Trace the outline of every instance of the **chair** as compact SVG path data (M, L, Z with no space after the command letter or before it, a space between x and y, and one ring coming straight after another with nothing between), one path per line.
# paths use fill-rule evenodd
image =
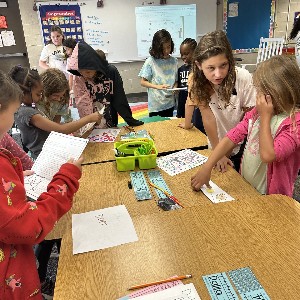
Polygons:
M255 66L259 63L266 60L275 55L281 55L282 53L284 38L265 38L261 37L259 47L256 64L241 64L242 69L247 67L245 66Z

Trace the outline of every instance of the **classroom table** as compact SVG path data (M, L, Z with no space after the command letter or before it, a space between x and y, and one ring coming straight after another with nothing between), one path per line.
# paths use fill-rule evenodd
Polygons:
M52 239L61 238L66 231L71 229L71 215L118 205L124 204L127 208L131 216L137 216L160 212L163 212L157 205L157 197L154 188L150 187L151 193L153 197L151 200L137 201L133 189L129 189L128 184L130 180L130 172L117 172L115 162L105 162L107 163L83 166L83 174L80 183L80 187L74 198L71 211L61 218L49 235L45 239ZM209 199L201 192L197 192L193 191L190 185L190 178L196 172L198 168L192 169L172 177L157 167L171 191L184 207L200 206L207 205L213 205ZM222 173L214 170L212 174L212 181L233 197L238 201L252 201L250 200L260 194L233 169L229 168L228 172ZM208 156L211 150L202 150L198 153Z
M193 274L192 279L184 280L184 284L193 282L202 300L211 299L201 276L246 267L250 267L261 284L271 299L299 299L300 289L299 281L300 275L299 261L300 253L300 204L289 197L278 195L263 196L259 195L249 201L234 201L210 205L198 205L174 211L159 213L136 215L131 216L138 236L138 241L107 249L74 255L72 253L72 243L71 230L66 231L62 243L55 289L54 299L94 299L109 300L116 299L129 293L126 289L133 285L165 279L174 275ZM245 199L249 196L244 194Z
M173 119L171 120L161 121L152 123L148 123L140 126L134 127L135 132L136 131L145 129L154 136L154 142L159 154L189 148L193 148L202 149L207 148L207 137L195 127L186 131L177 125L185 121L182 119ZM84 164L103 162L107 161L111 161L115 159L113 148L115 143L93 143L89 142L83 153L85 159ZM126 130L122 127L119 135L115 141L120 141L120 135L125 134Z

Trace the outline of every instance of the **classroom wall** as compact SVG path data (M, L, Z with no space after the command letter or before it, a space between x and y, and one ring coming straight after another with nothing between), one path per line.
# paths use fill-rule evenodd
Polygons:
M294 18L294 12L300 12L300 0L276 0L275 20L274 33L274 37L285 37L285 46L290 47L294 47L295 43L292 41L288 41L288 37L293 26ZM256 64L257 53L247 53L245 54L236 54L235 56L243 59L242 63L251 63ZM247 68L251 71L255 70L253 69ZM270 0L263 0L266 1Z
M31 67L38 66L39 57L43 47L42 38L40 30L40 26L37 13L32 8L35 0L30 0L24 1L19 0L20 11L21 13L25 37L26 42L29 56L29 60ZM138 79L138 74L143 64L142 60L135 62L128 62L115 64L123 78L125 91L127 94L132 93L137 93L144 92L147 90L141 86L139 77ZM220 10L217 15L219 19L222 18L222 10ZM193 3L200 4L202 0L197 0L190 2ZM158 5L159 1L155 0L155 5ZM215 26L223 26L221 21L220 24ZM171 1L169 0L169 3L172 4ZM96 6L96 0L95 3Z
M43 47L39 21L38 20L37 13L32 8L35 0L19 1L19 4L27 48L30 65L31 67L39 65L38 64L39 57ZM292 27L294 11L300 11L300 2L296 0L277 0L276 3L275 28L274 37L286 36L286 32L289 33ZM139 71L142 66L143 62L132 62L130 63L121 63L116 65L122 76L124 83L125 91L127 94L144 92L147 90L141 87L139 78L137 76ZM217 19L216 29L222 29L223 21L223 1L216 1L217 5L216 7ZM242 57L244 63L255 63L257 54L253 53L248 54L239 54L235 56ZM199 3L199 0L191 1L194 3ZM290 3L290 12L289 9L289 1ZM288 44L293 46L293 43ZM263 0L268 1L270 0Z

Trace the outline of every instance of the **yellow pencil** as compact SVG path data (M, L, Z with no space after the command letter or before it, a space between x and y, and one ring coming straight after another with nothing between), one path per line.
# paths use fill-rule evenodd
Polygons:
M172 277L164 280L148 283L143 284L130 287L128 290L132 290L146 287L159 284L170 282L178 280L187 279L192 277L192 276L190 273L189 275L185 275Z
M171 195L166 191L160 187L156 185L150 181L149 180L149 184L155 188L161 191L168 197L171 199L177 204L183 208L185 207L172 195Z

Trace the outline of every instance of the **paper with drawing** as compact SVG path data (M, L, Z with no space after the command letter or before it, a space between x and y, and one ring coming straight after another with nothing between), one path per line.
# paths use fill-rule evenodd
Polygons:
M132 220L125 206L123 205L112 207L80 214L72 214L72 226L73 248L73 254L76 254L108 248L127 243L137 241L138 239Z

